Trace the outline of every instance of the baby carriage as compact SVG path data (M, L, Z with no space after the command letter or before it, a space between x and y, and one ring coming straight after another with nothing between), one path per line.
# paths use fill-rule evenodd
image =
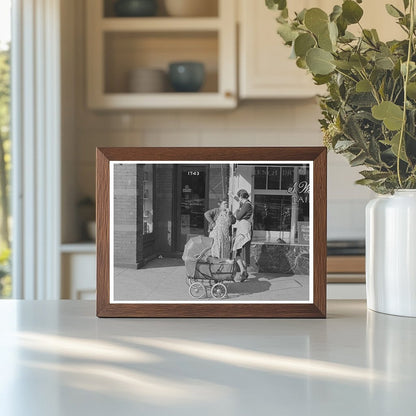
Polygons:
M213 242L212 238L201 236L197 236L190 239L185 246L182 258L185 263L187 282L189 286L189 294L195 298L201 298L206 296L208 291L214 299L222 299L226 297L227 293L227 288L226 283L235 282L235 277L239 269L235 260L213 258L211 255L211 249Z

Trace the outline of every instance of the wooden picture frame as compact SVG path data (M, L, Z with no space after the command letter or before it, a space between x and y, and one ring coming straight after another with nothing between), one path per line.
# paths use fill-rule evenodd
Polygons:
M326 274L327 150L323 147L164 148L137 147L133 148L97 148L96 155L97 247L97 317L110 317L308 318L326 318ZM235 197L235 189L252 184L249 203L240 193L239 202L229 201L230 210L216 211L240 224L234 234L248 236L241 231L243 222L252 224L250 241L244 247L251 247L251 253L246 259L257 272L249 275L247 281L233 283L246 277L239 255L238 245L233 246L236 255L223 260L221 255L214 256L214 247L206 254L187 254L194 243L209 241L202 234L207 232L203 211L212 207L219 192L213 180L217 172L223 195L227 198ZM166 291L142 298L139 285L136 292L130 288L138 282L153 282L160 278L157 272L173 275L169 270L175 270L175 280L163 280ZM189 300L166 299L170 290L189 296ZM155 243L152 247L141 245L147 232L153 232ZM273 275L266 270L280 270L286 259L292 271ZM160 209L160 214L145 207L148 198L156 199L156 209ZM198 166L204 164L209 179L191 177L200 174ZM144 173L147 165L154 165L152 183L148 185L149 177ZM135 257L132 268L124 264L129 249ZM208 294L204 299L191 297L200 294L201 285ZM178 218L178 208L181 213L181 225L165 218ZM183 251L185 242L184 263L173 255ZM308 231L307 220L310 225L310 245L304 246ZM245 209L251 213L251 217L237 219ZM177 266L171 269L162 269L171 261ZM305 269L296 272L302 258ZM213 287L217 282L228 288L224 295L222 286ZM204 187L204 180L210 187L209 195ZM242 211L234 211L233 204L238 206ZM182 182L178 182L178 175L182 175ZM152 268L149 264L163 264ZM231 274L219 274L225 270ZM146 263L146 258L155 263Z

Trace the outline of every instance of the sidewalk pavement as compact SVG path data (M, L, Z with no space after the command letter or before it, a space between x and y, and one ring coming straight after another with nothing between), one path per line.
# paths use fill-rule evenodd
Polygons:
M188 291L189 287L187 283L184 263L182 259L172 258L158 258L148 263L142 268L138 270L122 268L114 268L114 300L119 301L200 301L190 296ZM249 276L246 281L239 283L225 283L229 294L223 301L307 301L309 297L309 275L280 275L268 273L259 273L253 268L249 268ZM209 295L201 300L205 301L214 299Z

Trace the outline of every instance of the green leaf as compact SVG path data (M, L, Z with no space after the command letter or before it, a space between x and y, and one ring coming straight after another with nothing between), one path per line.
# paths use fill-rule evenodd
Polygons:
M305 15L307 10L305 7L301 12L297 13L296 16L297 20L302 23L304 22Z
M297 68L298 67L302 69L308 69L305 58L303 57L298 57L296 61Z
M391 147L391 150L396 157L397 157L399 152L400 136L400 132L399 132L395 135L394 135L391 141L384 141L386 140L381 141L382 143L387 145ZM402 145L400 149L400 156L399 158L404 161L407 162L409 161L405 150L405 140L403 140Z
M286 24L280 24L277 31L278 33L287 44L290 44L290 42L294 41L298 35L297 31L292 29L291 25L284 23Z
M368 156L364 153L366 152L361 152L359 155L354 158L350 160L350 165L351 167L355 167L361 165L366 161L367 157Z
M329 34L330 38L333 45L336 46L338 35L338 28L336 24L337 23L331 22L328 24Z
M268 8L272 10L282 10L286 8L287 6L287 1L285 0L265 0L265 3Z
M305 25L313 34L318 35L326 30L327 30L328 16L322 9L318 8L312 8L307 10L305 15L304 22Z
M329 83L331 80L331 76L329 75L323 75L315 74L313 77L313 79L315 83L315 85L323 85Z
M338 5L334 5L332 13L329 16L331 22L335 22L342 14L342 7Z
M334 45L331 39L328 27L327 28L327 29L319 34L318 37L318 44L320 48L325 50L329 52L333 52L334 50Z
M400 69L402 76L405 76L406 74L406 62L402 62L404 63L401 63ZM415 63L411 61L409 64L409 73L411 73L416 70L416 65Z
M355 181L355 184L361 185L368 186L374 183L374 180L372 179L360 179Z
M345 31L344 35L339 38L338 41L342 43L348 43L356 39L356 36L350 32L349 31ZM337 28L339 31L339 28L337 24Z
M405 15L398 9L394 6L390 4L386 4L385 7L388 13L392 16L397 18L402 17Z
M366 29L363 29L362 33L365 41L371 45L374 45L375 41L373 38L373 35L371 31Z
M357 145L360 150L366 147L366 140L363 131L361 127L362 123L362 119L357 115L351 115L346 121L344 125L344 133L348 139L352 140Z
M363 171L359 172L365 179L369 179L376 180L384 179L390 176L392 174L389 172L382 172L374 170L369 170L371 171Z
M333 55L329 52L319 48L313 48L308 51L306 55L306 62L310 71L315 75L317 74L322 75L326 75L334 71L335 65L332 63L333 59Z
M403 2L405 10L409 7L409 0L403 0Z
M411 82L407 84L407 94L408 98L415 100L416 100L416 82Z
M301 33L295 40L294 45L294 49L297 56L300 57L304 58L309 49L313 48L316 44L316 42L314 38L311 34L307 33Z
M393 131L400 130L402 125L403 111L400 106L397 105L390 101L384 101L379 104L372 107L372 114L375 119L383 121L386 128Z
M349 24L351 24L358 23L363 15L363 10L355 1L349 0L345 0L342 6L343 11L342 15Z
M335 145L334 147L334 151L339 153L343 152L347 150L352 146L354 145L354 142L349 140L338 140Z
M371 29L371 31L373 38L376 42L379 42L380 40L376 29Z
M395 63L392 58L393 57L377 56L375 60L375 64L378 68L386 70L393 70L394 68Z
M370 137L369 147L369 151L371 158L372 158L375 165L378 166L380 165L381 157L380 148L378 142L378 140L373 136Z
M358 54L353 54L355 55L352 55L349 61L353 67L359 70L362 70L368 63L368 61L362 56Z
M356 84L356 91L360 93L361 92L371 92L372 88L371 89L371 84L368 80L364 79L363 79Z
M338 68L342 70L351 70L352 66L350 63L350 62L342 60L333 60L332 63Z

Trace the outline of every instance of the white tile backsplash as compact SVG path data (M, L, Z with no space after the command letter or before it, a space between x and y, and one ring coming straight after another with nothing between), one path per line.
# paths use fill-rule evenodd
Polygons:
M78 120L75 124L78 149L83 149L77 153L78 175L77 182L79 195L94 194L94 186L95 146L205 146L307 146L322 145L322 137L317 119L320 117L319 108L315 100L302 100L274 101L264 101L242 102L237 109L230 111L147 111L118 113L102 112L92 112L85 109L77 111ZM372 198L372 193L366 188L355 184L360 168L352 169L343 157L329 152L328 159L328 236L333 239L352 238L364 238L364 207L368 200Z
M365 233L365 207L369 199L343 199L335 200L329 199L327 212L328 218L328 229L327 233L328 239L336 240L345 239L364 239Z

